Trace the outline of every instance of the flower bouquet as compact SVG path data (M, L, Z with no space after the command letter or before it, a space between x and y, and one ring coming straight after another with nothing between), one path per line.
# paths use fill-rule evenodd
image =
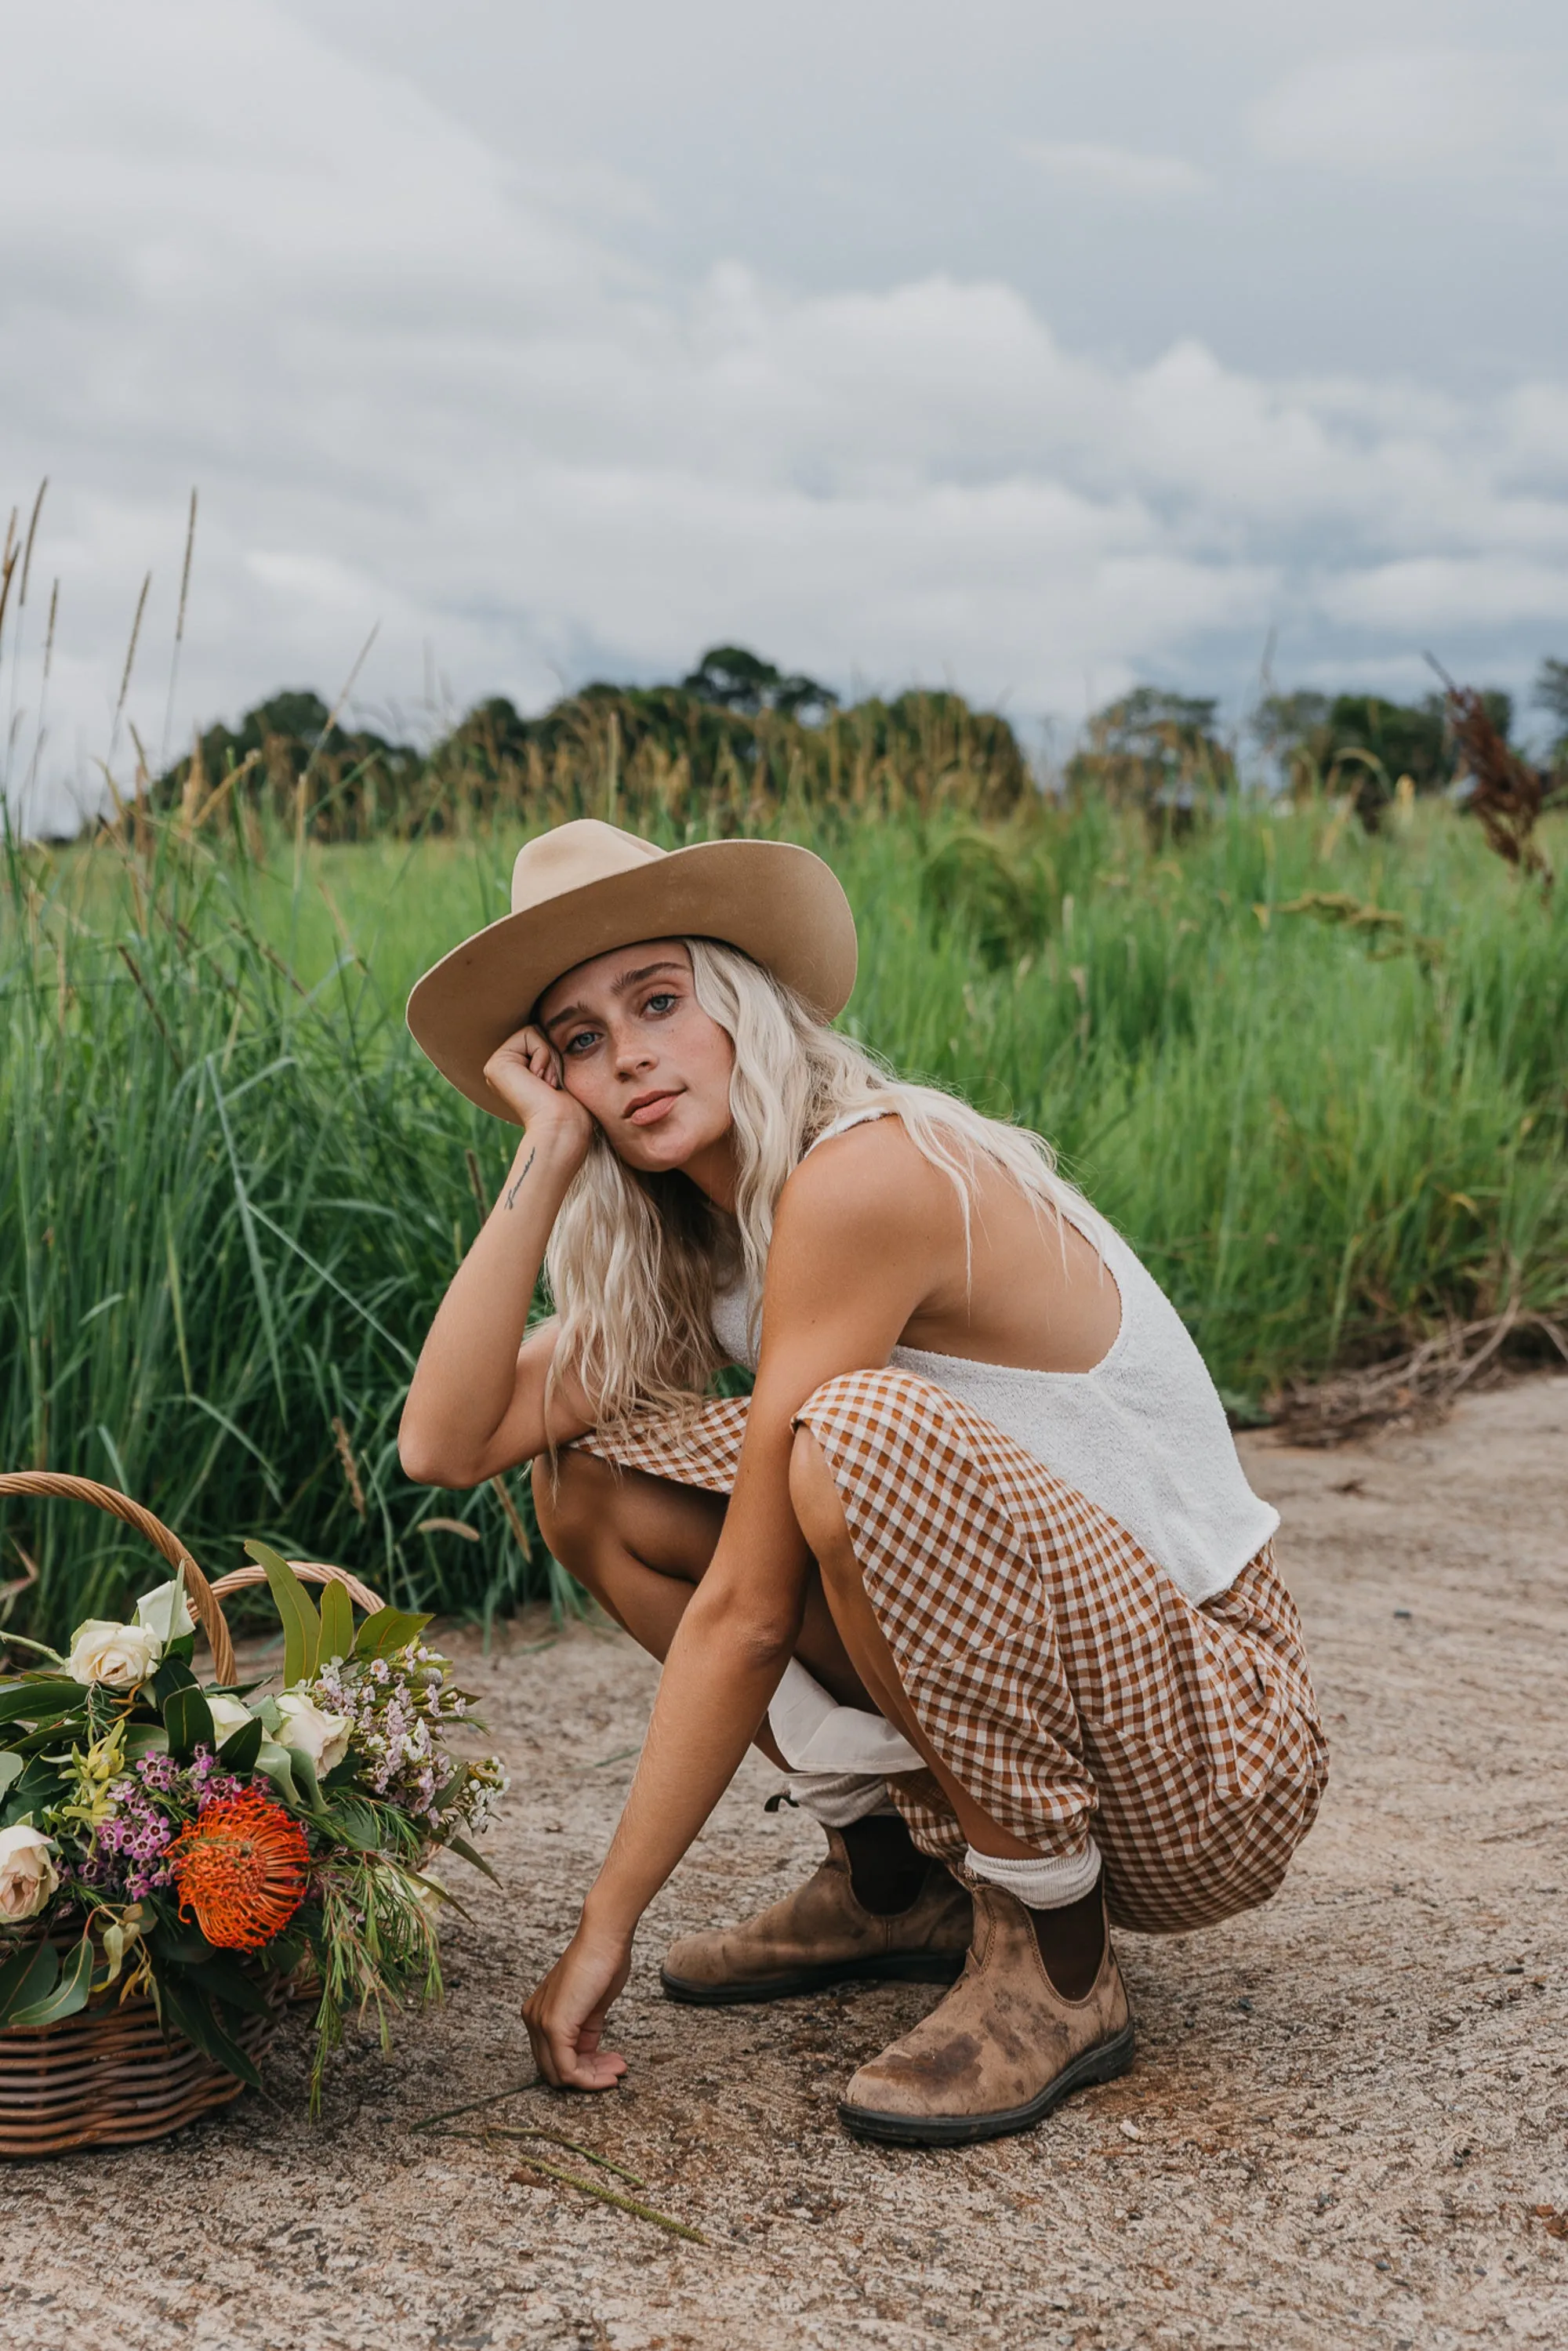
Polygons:
M296 1569L265 1544L246 1544L256 1566L224 1582L267 1582L283 1623L282 1691L238 1682L218 1601L186 1552L176 1576L141 1597L131 1625L93 1621L78 1626L67 1656L21 1643L39 1662L0 1680L0 2150L16 2151L4 2127L19 2111L5 2061L19 2047L90 2010L151 2001L165 2043L199 2053L220 2085L193 2112L258 2081L256 2056L289 1991L307 1982L317 2007L311 2111L347 2011L388 2008L440 1995L437 1910L450 1896L426 1869L443 1847L492 1874L469 1840L486 1826L507 1780L496 1757L459 1755L450 1735L473 1719L449 1664L422 1639L429 1618L376 1605L356 1627L347 1579L333 1569L302 1571L321 1586L319 1606ZM214 1679L203 1683L193 1670L193 1597L213 1642ZM74 2139L148 2136L174 2124L154 2118L149 2129L85 2130ZM50 1479L49 1491L88 1483Z

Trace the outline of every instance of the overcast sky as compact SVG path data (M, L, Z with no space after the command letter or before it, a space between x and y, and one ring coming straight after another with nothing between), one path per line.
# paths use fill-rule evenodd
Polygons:
M678 674L712 641L737 640L843 687L940 681L1071 729L1090 705L1142 679L1247 702L1270 636L1277 681L1425 691L1427 646L1459 674L1526 690L1542 654L1568 655L1567 18L1545 0L1325 0L1290 13L1239 0L794 0L787 11L725 1L414 0L56 0L6 12L0 174L0 495L23 511L48 475L16 664L16 590L0 676L12 789L33 758L47 598L61 583L44 770L87 774L104 753L142 573L153 573L128 713L154 755L162 746L188 492L202 502L173 736L292 684L334 695L375 624L359 702L427 726L429 700L504 691L529 708L589 678Z

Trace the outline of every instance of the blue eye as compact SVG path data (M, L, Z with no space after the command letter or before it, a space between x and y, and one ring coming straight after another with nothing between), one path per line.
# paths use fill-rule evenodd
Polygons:
M570 1038L562 1050L564 1055L580 1058L583 1050L597 1041L598 1032L584 1029Z
M674 992L662 991L650 998L644 1008L649 1011L656 1011L673 1007L680 1000Z

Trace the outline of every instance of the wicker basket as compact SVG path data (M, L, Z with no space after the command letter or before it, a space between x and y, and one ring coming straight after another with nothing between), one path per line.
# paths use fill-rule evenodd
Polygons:
M38 2158L93 2146L122 2145L158 2138L238 2097L245 2085L175 2032L164 2032L151 1998L110 1987L70 2018L38 2029L0 2029L0 2158ZM185 1592L212 1651L214 1681L226 1685L235 1678L235 1653L220 1601L226 1594L266 1580L260 1566L245 1566L211 1583L183 1544L148 1510L116 1490L83 1478L47 1472L0 1474L0 1494L78 1499L108 1511L144 1535L172 1568L183 1569ZM269 2013L246 2015L235 2036L253 2060L262 2055L275 2036L286 2001L280 1987ZM340 1568L291 1561L296 1573L310 1583L342 1582L354 1603L369 1612L382 1604L373 1592Z

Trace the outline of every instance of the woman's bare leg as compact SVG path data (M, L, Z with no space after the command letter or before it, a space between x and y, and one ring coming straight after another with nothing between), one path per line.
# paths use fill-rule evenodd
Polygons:
M593 1456L571 1450L560 1455L556 1477L547 1458L534 1465L533 1488L540 1531L551 1553L649 1654L663 1660L695 1587L708 1568L724 1522L727 1499L634 1470L620 1470ZM840 1704L874 1707L850 1660L818 1579L812 1577L797 1656ZM756 1743L779 1768L786 1768L765 1723Z

